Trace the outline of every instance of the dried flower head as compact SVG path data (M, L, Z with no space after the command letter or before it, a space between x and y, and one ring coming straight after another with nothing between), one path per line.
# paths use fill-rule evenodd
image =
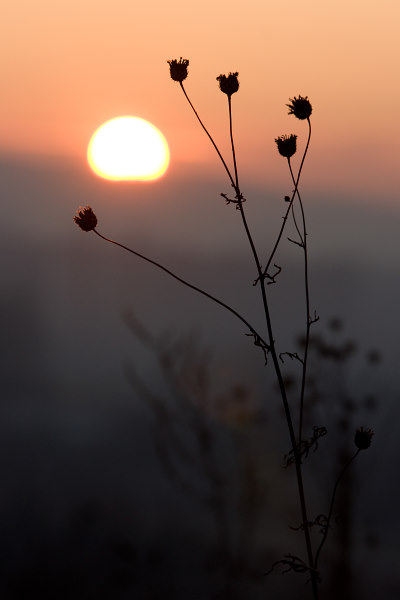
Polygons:
M307 96L303 98L300 94L298 98L289 99L291 103L286 105L289 109L289 114L294 114L299 120L304 120L309 118L312 112L312 107L309 101Z
M363 427L359 427L356 431L354 439L354 443L359 450L366 449L370 447L372 438L374 434L373 430L369 429L365 429L365 431Z
M284 135L280 136L275 139L278 149L279 153L284 157L289 158L295 154L296 150L296 144L297 136L293 134L289 135L290 136Z
M219 86L222 92L228 95L230 98L232 94L238 91L239 87L238 72L234 73L229 73L228 76L221 74L216 78L219 83Z
M175 59L169 60L167 61L170 67L170 75L173 80L181 83L183 81L187 78L188 74L188 70L189 60L187 59L183 59L181 56L179 60Z
M88 232L94 230L97 224L97 218L91 207L87 206L85 207L80 207L77 213L74 217L75 223L84 231Z

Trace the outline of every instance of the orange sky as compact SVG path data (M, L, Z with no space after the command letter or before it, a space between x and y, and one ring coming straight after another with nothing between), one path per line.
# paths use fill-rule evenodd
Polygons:
M334 189L381 190L388 197L396 184L400 149L398 106L400 79L398 75L400 4L397 0L302 0L249 0L238 2L207 0L192 5L181 0L138 3L131 0L15 0L3 6L0 27L1 112L0 117L0 148L2 152L66 155L85 158L88 141L94 130L103 122L115 116L130 114L150 120L164 133L170 145L172 166L182 161L214 163L213 153L185 103L178 86L169 79L167 59L182 56L190 59L190 73L186 88L222 148L227 148L226 97L219 92L215 78L220 72L239 71L240 89L233 99L239 164L246 168L251 176L287 176L284 160L276 154L273 139L283 133L298 133L300 146L305 137L306 125L288 116L285 103L296 94L308 95L314 107L313 119L314 133L305 179Z

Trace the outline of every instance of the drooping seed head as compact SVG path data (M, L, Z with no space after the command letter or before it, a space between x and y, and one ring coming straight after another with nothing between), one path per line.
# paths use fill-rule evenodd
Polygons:
M169 60L167 61L169 65L170 69L170 75L173 80L181 83L183 81L187 78L188 74L188 70L189 60L187 59L183 59L181 56L179 60L175 59Z
M91 207L87 206L85 207L80 207L77 212L74 218L75 223L84 231L88 232L94 230L97 224L97 218Z

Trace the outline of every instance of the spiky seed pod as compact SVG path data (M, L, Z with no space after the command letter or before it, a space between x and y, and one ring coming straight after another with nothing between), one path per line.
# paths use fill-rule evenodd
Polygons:
M365 429L361 427L356 430L354 441L357 448L361 450L370 448L372 438L374 434L373 430L369 429Z
M220 90L224 93L230 98L232 94L237 92L239 88L238 71L234 73L230 73L227 75L221 74L216 78L219 83Z
M304 120L309 118L312 112L312 106L307 97L302 97L301 95L297 98L290 99L290 104L285 105L289 108L289 114L294 114L296 118L301 119L299 120Z
M290 135L282 135L275 139L278 149L279 153L284 157L289 158L295 154L296 150L296 145L297 135L292 134Z
M181 56L179 60L175 59L169 60L167 61L169 65L170 69L170 75L173 80L181 83L183 81L187 78L188 74L188 70L189 60L187 59L183 59Z
M80 207L77 213L74 217L75 223L84 231L88 232L94 230L97 224L97 218L91 207L87 206L85 207Z

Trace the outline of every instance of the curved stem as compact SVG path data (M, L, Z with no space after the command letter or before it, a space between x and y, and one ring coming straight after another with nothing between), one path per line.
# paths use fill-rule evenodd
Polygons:
M235 177L234 187L237 201L237 206L240 212L242 220L257 269L257 273L259 277L262 275L262 271L260 262L256 248L247 222L242 200L243 197L239 187L239 183L237 165L233 133L232 113L231 96L228 96L229 122L230 136L232 151L234 165ZM265 286L264 284L262 295L267 322L270 322L269 314L265 290ZM272 330L271 329L270 338L270 343L273 344Z
M233 136L232 110L231 95L228 95L228 100L229 120L230 136L232 152L234 166L235 178L235 183L236 191L239 192L239 185L237 165L235 148ZM238 198L240 203L241 198Z
M235 189L238 206L257 268L258 278L260 282L262 298L267 326L269 342L269 348L273 362L284 407L285 415L288 427L291 444L295 460L296 475L298 487L302 519L304 527L304 531L314 599L317 600L318 594L317 573L313 568L313 553L310 533L309 529L301 465L301 458L298 447L288 400L274 341L271 318L269 310L264 277L258 255L246 219L242 201L242 195L240 191L233 134L232 119L231 97L228 95L229 121L230 135L235 174ZM308 147L308 143L298 175L298 181ZM292 196L291 205L294 203Z
M94 233L104 240L121 248L129 252L162 270L182 284L197 292L213 301L227 310L239 319L242 323L246 325L251 332L255 337L255 339L260 341L263 346L267 349L269 349L269 345L265 342L255 329L251 326L245 318L241 316L238 312L228 305L214 296L181 278L165 267L157 262L141 254L114 240L108 238L99 233L95 228Z
M233 139L232 124L231 98L228 94L229 108L230 134L235 173L235 181L233 178L221 154L212 137L204 125L189 98L181 81L181 88L186 98L201 126L210 140L220 159L235 190L237 203L256 265L261 288L262 297L268 332L269 344L264 345L271 353L274 366L284 407L291 443L294 455L302 518L305 535L308 559L310 569L314 600L318 599L317 574L313 569L313 554L307 514L301 467L301 459L296 439L288 400L275 346L265 287L265 275L281 238L287 217L295 196L298 183L310 140L311 130L300 167L296 184L281 231L268 264L263 274L259 259L246 219L242 203L242 197L239 186L235 151ZM228 306L228 310L233 311Z
M294 204L293 202L291 209L293 221L300 240L300 245L303 245L304 243L303 237L300 231L297 221L294 208ZM289 167L290 170L291 168L290 159L288 159Z
M295 184L295 189L293 190L291 198L286 212L283 218L283 222L281 228L274 246L264 269L264 276L265 276L272 261L277 249L279 244L286 224L287 219L297 192L298 187L302 170L309 146L311 137L311 123L309 118L306 120L308 121L309 131L306 147L301 161L297 177Z
M233 178L227 165L221 153L213 139L211 135L203 123L200 117L188 96L182 82L180 82L180 85L185 97L186 98L196 117L201 126L211 142L221 161L225 169L228 176L233 187L235 187L235 183Z
M315 557L314 569L316 570L321 551L326 541L328 535L330 522L331 520L335 498L338 486L344 474L354 459L359 455L360 449L357 449L354 455L346 462L339 475L336 481L334 486L330 504L329 511L325 528L324 534L321 542L317 550Z
M308 264L307 237L306 225L304 208L299 191L297 186L297 194L301 210L303 230L303 234L302 236L303 242L302 246L304 253L304 276L305 288L306 310L306 332L304 352L302 374L300 401L299 426L298 440L300 445L302 437L303 417L304 400L307 366L310 332L311 325L309 291ZM288 163L293 183L296 183L292 168L289 159Z

